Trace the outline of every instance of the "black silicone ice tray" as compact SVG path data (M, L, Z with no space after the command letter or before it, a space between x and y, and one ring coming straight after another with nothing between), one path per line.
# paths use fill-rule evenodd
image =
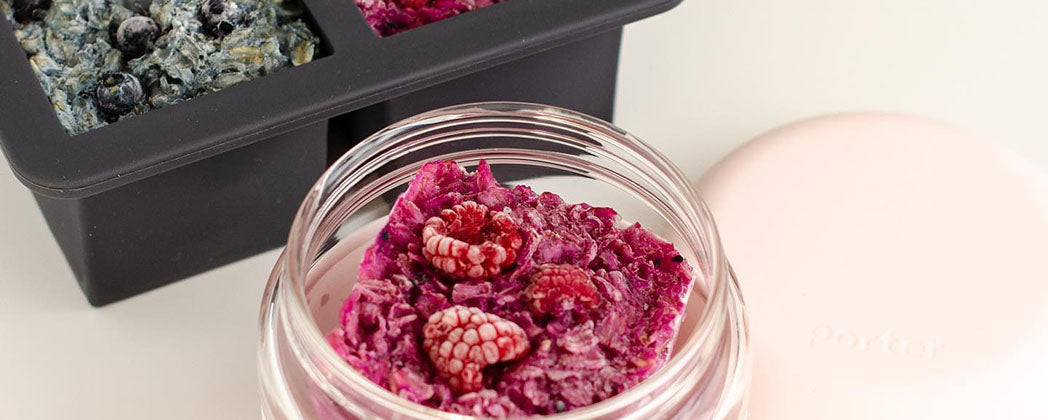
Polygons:
M681 0L511 0L382 39L370 29L352 0L303 0L326 55L308 64L269 75L71 137L64 132L8 23L0 18L0 144L16 176L31 189L89 301L100 306L282 244L299 201L331 157L347 150L355 141L396 120L439 106L484 100L513 100L547 103L574 109L607 119L611 117L621 29L623 24L673 8Z

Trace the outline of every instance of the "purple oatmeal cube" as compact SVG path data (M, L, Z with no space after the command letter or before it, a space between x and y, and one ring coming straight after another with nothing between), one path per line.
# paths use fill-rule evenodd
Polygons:
M553 414L589 405L617 395L644 380L668 360L693 279L692 269L674 246L636 224L625 224L614 209L567 203L553 192L537 193L527 186L505 187L496 181L489 166L483 160L472 174L450 160L426 163L396 202L386 224L363 256L356 285L341 309L340 327L327 336L337 353L356 370L380 386L407 400L449 412L489 417L502 417Z
M494 4L504 0L354 0L368 23L377 34L384 37L392 35Z

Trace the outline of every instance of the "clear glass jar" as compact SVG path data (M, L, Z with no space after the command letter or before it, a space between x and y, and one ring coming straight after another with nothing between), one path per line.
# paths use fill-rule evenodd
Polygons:
M323 336L335 326L342 301L349 295L361 250L374 238L393 202L425 161L452 158L468 168L486 159L501 182L528 184L537 191L555 191L568 201L613 207L627 220L636 221L673 243L695 268L695 282L671 360L655 374L632 389L600 403L545 418L554 419L744 419L749 367L747 327L742 298L707 208L674 165L649 146L624 131L605 122L567 110L538 105L515 103L483 103L457 106L433 111L399 122L368 138L337 161L319 180L306 197L294 221L287 246L271 276L262 302L259 370L264 416L268 419L470 419L406 401L369 381L338 357Z

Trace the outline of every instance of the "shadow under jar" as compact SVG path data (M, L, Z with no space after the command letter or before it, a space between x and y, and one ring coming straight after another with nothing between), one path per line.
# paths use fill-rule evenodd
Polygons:
M337 161L312 188L295 218L287 245L270 278L262 303L259 363L263 413L266 419L471 419L406 401L368 380L343 361L329 345L323 336L337 325L340 305L351 291L362 252L381 228L394 200L426 161L452 159L470 169L485 159L500 180L517 180L538 190L558 193L568 201L615 208L624 219L636 222L674 244L694 268L695 281L670 361L636 387L599 403L544 418L557 419L744 419L749 367L747 327L742 298L708 210L675 166L645 143L606 122L559 108L519 103L495 102L456 106L430 112L396 123L367 139Z

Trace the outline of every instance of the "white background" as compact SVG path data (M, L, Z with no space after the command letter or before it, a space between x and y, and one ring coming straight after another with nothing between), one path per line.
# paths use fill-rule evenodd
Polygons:
M732 1L688 0L674 11L627 27L623 49L616 122L666 152L693 179L740 143L776 126L813 115L859 110L901 111L949 120L1014 149L1044 169L1048 169L1048 120L1045 103L1048 87L1048 2L1037 0L772 0ZM4 161L0 170L0 419L80 418L85 419L237 419L258 417L255 373L256 322L261 292L277 253L272 251L98 310L87 305L29 192L11 174Z

